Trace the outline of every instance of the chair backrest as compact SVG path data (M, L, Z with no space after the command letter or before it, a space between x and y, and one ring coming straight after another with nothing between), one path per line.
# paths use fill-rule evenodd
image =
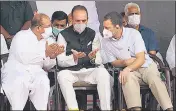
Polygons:
M4 65L5 61L6 63L9 55L7 52L6 54L4 54L0 55L1 62L0 66L0 70L3 65ZM0 74L0 94L2 89L1 88L1 71Z
M5 63L6 62L7 62L9 54L10 53L8 53L0 55L1 62L0 66L1 64L1 68Z

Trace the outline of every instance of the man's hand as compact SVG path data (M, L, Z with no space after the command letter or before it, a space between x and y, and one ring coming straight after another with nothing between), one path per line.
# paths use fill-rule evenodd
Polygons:
M56 58L58 55L64 52L64 46L62 45L58 45L57 47L56 45L56 49L54 46L55 51L53 55L51 55L53 56L49 58L53 59Z
M89 59L90 58L91 59L96 57L96 53L100 50L98 49L96 49L92 51L88 54Z
M120 84L121 82L123 86L127 81L127 77L130 73L131 69L127 67L122 71L120 71L120 74L118 80L119 78Z
M82 58L86 56L87 55L83 52L77 52L77 51L72 49L71 52L72 50L74 60L75 62L78 61L79 58Z
M133 58L132 56L132 58L125 60L124 61L124 65L127 66L131 65L136 59L137 58Z
M56 58L57 56L58 55L64 52L64 46L60 45L59 45L56 43L54 43L50 45L48 45L48 40L46 43L46 52L45 50L46 54L46 57L48 57L48 56L52 59Z

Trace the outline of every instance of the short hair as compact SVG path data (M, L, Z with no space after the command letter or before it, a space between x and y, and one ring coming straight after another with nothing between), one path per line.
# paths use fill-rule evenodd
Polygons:
M125 12L122 12L120 13L123 18L125 16Z
M88 18L88 12L85 6L79 5L75 5L77 6L74 6L71 12L72 16L73 16L74 11L78 10L82 10L86 11L87 15Z
M44 18L48 19L46 18L50 19L49 18L46 14L40 13L36 15L35 15L31 22L31 28L35 28L34 27L43 25L43 20Z
M53 24L54 20L62 20L66 19L66 25L68 22L68 17L66 13L62 11L55 11L52 15L51 21Z
M121 28L123 25L123 17L121 16L122 15L117 12L113 11L114 12L110 12L104 16L104 21L109 20L111 21L114 26L117 25L119 25Z
M127 4L126 3L124 10L126 17L128 13L128 8L132 7L136 7L140 13L140 8L138 4L131 2Z

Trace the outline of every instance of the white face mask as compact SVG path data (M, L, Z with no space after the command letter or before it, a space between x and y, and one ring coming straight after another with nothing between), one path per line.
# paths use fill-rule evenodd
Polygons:
M44 28L45 31L42 35L44 39L45 39L49 38L52 34L52 27L47 27L49 28Z
M86 26L86 24L75 24L74 27L75 31L76 31L80 34L85 30Z
M136 14L128 16L128 24L134 27L135 27L140 24L140 15L137 15Z
M105 30L104 28L103 33L104 38L112 38L113 35L112 32L106 29Z

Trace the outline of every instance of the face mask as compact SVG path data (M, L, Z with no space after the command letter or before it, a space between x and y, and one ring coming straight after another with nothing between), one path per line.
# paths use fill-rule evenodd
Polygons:
M42 35L44 39L45 39L49 38L52 34L52 28L50 27L46 28L44 28L45 31Z
M136 14L128 16L128 24L135 27L140 24L140 15L137 15Z
M85 30L86 26L86 24L75 24L74 27L75 30L80 34Z
M59 29L55 27L52 27L52 31L55 37L56 36L57 37L62 30L65 30L63 29Z
M104 38L112 38L113 35L112 32L106 29L105 30L104 28L103 33Z

